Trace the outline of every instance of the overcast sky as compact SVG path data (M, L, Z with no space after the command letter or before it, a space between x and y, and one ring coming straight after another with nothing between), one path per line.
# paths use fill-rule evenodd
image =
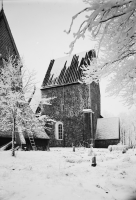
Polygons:
M21 56L23 56L25 64L29 69L35 69L37 72L37 77L40 86L43 79L50 61L50 60L54 58L58 58L66 55L65 53L69 51L69 45L72 40L72 34L68 35L63 31L69 28L72 16L82 9L86 6L81 0L21 0L4 0L4 10L6 15L13 35L18 49ZM84 51L88 50L92 48L91 42L88 37L85 41L80 41L80 43L76 45L73 53L78 52ZM79 20L76 20L75 27L72 31L77 30L79 24Z
M40 87L42 82L51 59L66 56L65 53L69 51L69 45L73 38L73 34L67 35L64 31L65 29L68 30L71 20L72 16L87 6L82 0L3 0L4 10L16 44L21 57L23 57L24 63L27 68L31 70L35 70L37 73L36 78L38 83L37 86ZM118 113L123 111L124 107L116 100L111 98L105 98L104 89L104 84L102 84L102 90L101 88L102 98L102 113L106 111L112 115L109 116L116 116ZM77 53L90 50L90 49L95 48L95 44L90 39L88 35L87 35L85 40L80 40L75 46L73 53ZM76 20L72 30L72 34L76 31L82 19L82 16Z

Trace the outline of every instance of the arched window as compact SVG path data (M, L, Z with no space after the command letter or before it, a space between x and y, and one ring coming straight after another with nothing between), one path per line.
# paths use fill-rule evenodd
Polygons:
M58 139L63 139L63 128L62 124L59 124L58 127Z
M56 122L55 127L55 138L58 140L63 140L63 123L61 122Z

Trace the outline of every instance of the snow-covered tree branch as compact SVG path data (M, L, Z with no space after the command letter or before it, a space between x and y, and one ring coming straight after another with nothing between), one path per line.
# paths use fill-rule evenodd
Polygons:
M0 68L0 130L4 132L5 131L13 132L12 133L12 153L13 157L15 155L14 150L15 131L17 131L20 127L22 131L23 130L27 131L27 133L34 133L34 130L38 132L44 132L44 128L43 127L35 116L30 107L28 100L25 99L25 96L26 92L30 90L33 85L33 78L32 73L29 77L28 75L26 78L24 73L22 73L22 62L18 59L17 59L12 56L7 59L7 61L3 60L3 64ZM25 77L25 81L24 80Z
M13 157L15 155L14 150L15 132L20 130L25 134L31 134L35 137L36 132L40 134L41 133L45 134L45 130L50 129L46 125L48 121L51 123L54 121L48 118L48 117L44 115L45 120L42 120L35 116L35 114L32 110L29 104L30 104L31 101L35 92L36 88L34 85L34 74L22 69L22 61L12 56L10 56L7 60L3 60L3 64L0 68L0 131L4 132L7 131L12 132L12 153ZM41 106L41 107L45 104L50 104L50 100L53 98L48 98L44 97L41 101L39 106ZM29 100L28 98L28 94L26 99L26 95L27 91L29 94ZM30 90L32 94L30 96ZM33 91L32 93L32 89L34 89Z
M70 33L72 30L72 28L77 17L83 13L86 13L86 15L83 19L79 28L75 34L74 32L74 41L70 45L70 54L73 50L74 46L78 39L83 38L88 34L90 34L90 39L95 40L96 42L96 51L97 63L95 63L97 75L100 80L101 76L112 74L111 82L107 90L111 92L110 95L118 95L122 96L124 100L128 105L132 105L136 103L135 95L136 93L136 46L136 0L96 0L83 0L87 5L87 7L72 17L72 21L69 30L65 32Z

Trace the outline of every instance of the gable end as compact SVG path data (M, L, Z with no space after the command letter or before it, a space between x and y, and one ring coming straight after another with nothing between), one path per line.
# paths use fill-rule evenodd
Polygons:
M0 12L0 53L4 59L5 57L6 59L7 54L10 53L10 55L15 55L19 57L19 53L16 46L15 42L10 29L7 19L4 12L3 7L2 10Z

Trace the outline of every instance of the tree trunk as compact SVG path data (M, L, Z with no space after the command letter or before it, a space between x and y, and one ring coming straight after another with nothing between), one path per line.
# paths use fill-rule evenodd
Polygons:
M15 156L15 142L14 144L15 140L15 116L13 119L13 125L12 138L12 156Z

